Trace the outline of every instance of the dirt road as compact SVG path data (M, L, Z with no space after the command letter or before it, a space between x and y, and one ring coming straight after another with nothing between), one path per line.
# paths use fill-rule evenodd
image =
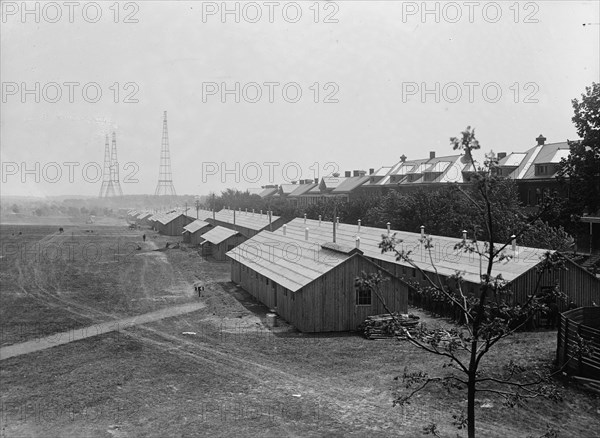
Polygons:
M115 331L120 332L125 330L130 327L156 321L167 318L193 312L206 307L206 304L198 302L175 306L137 316L129 317L111 321L98 323L91 326L70 330L41 338L5 347L0 349L0 360L4 360L12 357L39 351L88 338Z

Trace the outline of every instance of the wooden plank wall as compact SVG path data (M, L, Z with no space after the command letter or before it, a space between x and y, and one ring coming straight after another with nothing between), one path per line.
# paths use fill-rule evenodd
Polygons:
M385 313L383 305L375 295L372 296L372 304L368 306L357 306L354 283L355 279L361 272L377 272L377 267L362 257L354 256L296 292L289 291L280 285L233 260L231 270L232 280L269 308L276 308L278 314L287 321L303 332L321 332L354 330L370 315ZM408 302L408 287L397 278L391 277L391 281L382 282L382 296L390 310L406 313Z
M557 337L557 363L559 367L564 366L567 373L589 378L600 380L600 329L591 327L594 326L599 327L600 315L600 307L583 307L572 310L562 313L560 319L560 324ZM591 343L593 350L589 358L578 354L578 337L580 336Z
M183 227L194 221L192 218L182 215L165 225L161 225L160 233L169 236L181 236L183 232Z
M566 262L567 271L562 270L544 273L540 286L547 286L552 287L557 280L561 290L568 296L568 300L572 300L577 307L593 306L593 302L600 305L600 280L587 271L571 261ZM525 302L526 298L534 291L538 275L534 268L512 281L516 302ZM559 308L562 312L567 309L569 302L559 304Z
M211 229L212 229L212 226L208 225L204 227L191 234L190 241L189 243L193 245L199 245L203 240L202 235Z
M577 306L592 306L594 302L600 305L600 280L577 264L567 260L566 264L567 270L560 270L553 273L545 272L539 286L553 286L558 279L561 290L567 294L569 300L573 300ZM528 295L534 292L537 279L537 271L533 268L512 281L515 302L525 303ZM373 262L410 283L416 281L422 285L428 284L417 270L415 278L413 277L411 268L387 261L373 260ZM417 297L413 294L409 294L409 304L420 306L438 313L444 313L435 302L430 302L426 297ZM466 282L466 291L472 294L479 289L479 284ZM570 303L558 303L561 311L565 311Z
M229 245L237 246L247 240L246 236L240 235L234 235L217 245L212 245L212 255L216 260L221 261L228 261L226 254L230 249Z

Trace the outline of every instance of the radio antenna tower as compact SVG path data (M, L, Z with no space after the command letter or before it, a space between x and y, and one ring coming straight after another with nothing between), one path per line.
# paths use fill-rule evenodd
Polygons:
M167 117L167 113L165 110L164 114L162 140L159 176L158 183L155 192L155 196L169 195L174 197L176 194L175 189L173 185L172 178L171 164L168 138Z
M109 138L107 134L106 136L105 147L104 160L103 179L100 191L99 197L101 198L106 196L109 183L111 179L111 166L110 157Z
M116 134L114 131L112 137L112 148L110 156L109 171L106 171L106 157L108 153L108 135L107 138L105 148L105 171L104 179L106 179L106 172L110 176L103 195L101 191L101 196L106 197L121 196L123 195L119 180L119 166L117 157ZM104 180L103 182L103 188L104 186Z

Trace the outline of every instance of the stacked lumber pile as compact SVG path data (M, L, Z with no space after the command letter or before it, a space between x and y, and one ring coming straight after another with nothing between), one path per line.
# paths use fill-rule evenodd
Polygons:
M419 317L412 314L403 314L395 313L392 315L386 314L370 316L359 326L359 330L363 332L365 337L372 340L393 338L406 339L405 328L411 333L415 333L418 329Z

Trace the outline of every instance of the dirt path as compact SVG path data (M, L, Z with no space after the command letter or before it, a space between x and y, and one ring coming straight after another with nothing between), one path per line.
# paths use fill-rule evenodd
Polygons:
M90 326L59 333L50 336L0 348L0 360L4 360L12 357L39 351L72 342L115 331L118 332L125 330L129 327L148 323L171 317L193 312L206 307L206 304L198 302L175 306L136 316L100 323Z

